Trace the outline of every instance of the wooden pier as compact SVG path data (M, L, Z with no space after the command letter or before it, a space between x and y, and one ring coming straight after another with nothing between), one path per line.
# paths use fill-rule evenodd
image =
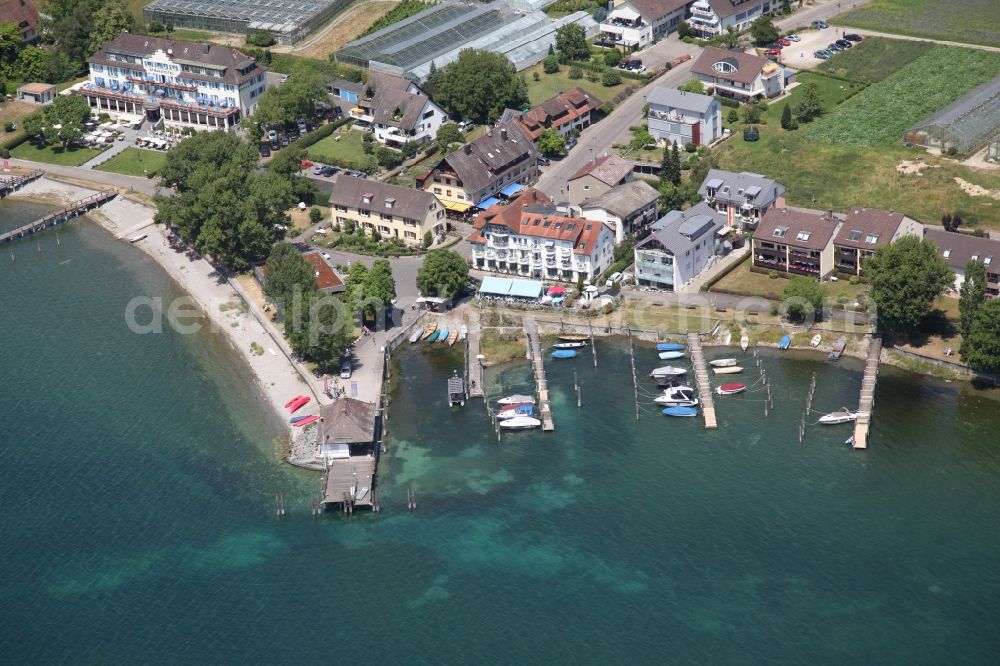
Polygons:
M700 406L705 422L705 427L709 429L717 429L717 424L712 389L709 379L707 367L701 346L699 334L695 333L688 333L688 345L694 370L699 396Z
M0 244L32 234L68 221L80 215L109 201L117 196L117 191L103 191L73 203L59 211L47 215L37 220L0 235Z
M540 416L543 431L554 431L554 426L552 415L551 403L549 399L547 383L544 367L544 355L540 345L537 323L533 318L526 317L523 322L527 337L528 357L532 364L536 381Z
M479 357L481 353L481 329L478 313L474 312L468 324L468 332L466 340L466 361L468 397L484 397L484 375L482 361Z
M4 198L10 194L18 190L25 185L43 176L45 171L37 170L25 175L15 176L0 176L0 198Z
M879 367L881 348L881 339L875 338L869 341L869 352L865 368L860 394L858 412L858 416L856 420L853 438L853 449L866 449L872 413L874 406L874 397Z

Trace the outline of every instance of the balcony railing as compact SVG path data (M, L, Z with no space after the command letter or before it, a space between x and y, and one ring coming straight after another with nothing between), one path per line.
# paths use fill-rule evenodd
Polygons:
M127 79L128 81L145 85L156 88L170 88L193 92L197 92L197 86L195 85L172 82L151 81L140 77L129 76Z

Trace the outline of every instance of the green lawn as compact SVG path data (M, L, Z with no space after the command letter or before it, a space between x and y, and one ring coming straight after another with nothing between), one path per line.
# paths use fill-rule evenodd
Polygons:
M771 300L779 300L790 280L780 277L772 278L767 274L750 271L750 260L749 258L715 284L711 290L730 293L736 293L767 298ZM820 283L830 301L847 300L853 303L859 295L865 293L869 287L865 284L861 283L854 285L845 280L834 282Z
M362 169L372 158L363 152L362 144L363 132L346 126L337 130L334 134L321 140L308 148L308 158L314 161L357 169Z
M886 78L911 62L923 56L934 48L934 44L929 42L901 40L876 37L869 37L851 48L835 55L818 66L819 71L838 77L871 82L879 82Z
M102 150L86 147L75 147L65 148L59 145L52 144L42 147L29 141L22 144L11 151L11 156L15 158L63 166L79 166L101 153Z
M166 153L152 151L129 147L97 167L96 170L118 173L133 176L154 176L166 161Z
M543 70L543 65L540 63L529 68L523 72L527 84L530 106L536 106L559 93L578 86L594 97L604 102L610 101L619 93L624 91L627 86L631 86L636 91L644 85L641 81L623 78L622 84L610 87L603 86L600 80L600 74L596 74L599 80L595 81L589 81L586 74L595 74L583 69L584 77L580 79L570 79L568 74L572 66L561 65L559 73L545 74ZM534 82L533 75L537 72L541 80Z
M1000 53L988 52L965 48L936 46L921 57L903 67L877 84L870 86L840 107L836 113L827 115L802 130L810 139L862 146L896 146L900 144L907 129L917 122L944 107L969 90L1000 74Z
M1000 11L995 0L874 0L868 4L838 17L835 23L876 31L966 43L1000 46Z
M798 84L788 96L774 103L770 104L768 110L762 114L768 125L780 126L780 118L785 106L791 103L793 111L800 101L805 85L812 83L817 85L822 101L822 107L825 113L830 113L834 111L835 107L865 88L865 83L845 81L809 72L803 72L797 75ZM728 110L724 109L724 114L728 115Z

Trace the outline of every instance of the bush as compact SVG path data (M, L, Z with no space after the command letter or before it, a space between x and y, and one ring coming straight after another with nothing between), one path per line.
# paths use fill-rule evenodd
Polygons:
M537 82L538 81L540 81L540 75L537 71L532 73L533 80Z
M379 165L387 169L391 169L402 163L402 156L400 153L385 146L379 146L375 151L376 160Z
M603 54L603 60L605 65L609 67L616 67L621 61L621 53L616 49L610 49Z
M695 42L695 38L689 35L682 38L682 41L687 44L694 44Z
M403 144L401 151L404 158L409 159L415 157L418 151L418 147L417 144L411 141L407 141L407 142Z
M777 271L773 270L769 270L767 274L769 279L776 279L779 277Z
M10 152L7 148L3 148L1 149L0 150L0 159L9 159L10 157Z
M256 31L246 38L247 43L252 46L265 47L273 46L276 42L272 35L270 33L260 30L262 31Z
M4 131L9 133L15 131L15 124L12 122L7 122L4 126Z
M760 100L757 104L757 105L759 109L762 113L765 112L769 109L769 104L764 100Z
M695 153L697 149L697 148L694 143L690 142L688 142L685 146L685 151L689 153Z
M726 97L716 96L715 98L720 102L723 107L738 109L740 105L738 101L731 98Z
M309 214L309 218L312 223L315 224L321 221L322 217L322 213L317 207L311 207Z
M580 67L573 66L568 73L568 78L573 80L577 80L583 78L583 73Z
M860 277L856 275L851 275L849 279L849 284L854 285L856 285L860 283Z
M727 115L727 122L731 124L738 122L738 113L735 109L731 109Z
M622 80L621 76L617 70L613 69L609 69L604 72L601 80L604 87L612 87L621 84Z
M558 56L553 55L551 56L547 56L543 61L543 71L548 74L556 73L560 71L559 60Z

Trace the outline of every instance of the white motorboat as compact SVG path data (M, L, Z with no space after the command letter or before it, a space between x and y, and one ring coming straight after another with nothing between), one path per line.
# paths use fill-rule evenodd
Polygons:
M146 238L148 234L142 233L143 234L138 234L131 237L127 240L131 243L136 243Z
M664 377L677 376L685 374L688 371L684 368L680 368L672 366L663 366L655 369L650 374L650 376L655 378Z
M573 342L562 342L554 344L552 348L559 349L576 349L585 347L586 343L581 341L575 341Z
M843 409L835 412L832 412L821 417L818 422L821 424L838 424L855 421L858 416L859 412L852 412L844 407Z
M667 389L662 395L658 396L653 400L657 403L668 406L691 407L699 405L699 401L695 396L695 392L693 388L688 386L679 386Z
M683 351L664 351L659 353L658 355L661 360L673 360L683 358L685 354Z
M822 337L820 334L815 334L811 339L809 345L814 348L817 347L821 343Z
M531 429L541 427L541 421L535 418L526 416L516 416L512 418L500 421L499 426L506 429L515 430Z
M724 339L724 344L727 346L731 345L732 335L731 331L727 331L725 334Z
M519 417L530 417L533 413L533 405L520 405L503 409L496 413L497 420L507 420Z
M739 366L729 366L725 367L714 367L713 370L716 375L734 374L742 372L743 368Z
M710 366L717 367L729 367L736 366L737 360L733 358L725 358L723 359L716 359L708 361Z
M423 334L423 330L419 329L411 335L409 339L409 343L413 344L420 340Z
M716 393L721 396L733 395L746 391L746 386L741 383L728 383L720 385L716 389Z
M740 347L743 352L747 351L749 343L749 338L747 335L743 335L740 340Z
M515 394L500 399L496 402L501 405L512 405L520 403L529 404L535 404L535 398L529 395Z

